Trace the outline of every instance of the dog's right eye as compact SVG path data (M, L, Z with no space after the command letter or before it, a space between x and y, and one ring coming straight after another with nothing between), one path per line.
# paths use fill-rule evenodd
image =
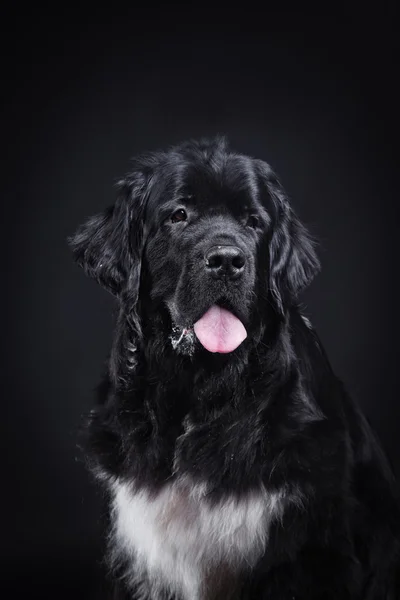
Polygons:
M187 219L187 213L182 209L178 209L172 214L171 219L172 223L176 223L186 221Z

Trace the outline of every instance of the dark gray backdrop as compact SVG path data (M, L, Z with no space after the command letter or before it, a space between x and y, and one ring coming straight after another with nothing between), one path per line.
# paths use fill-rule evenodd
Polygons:
M42 597L99 598L97 570L101 549L98 522L102 503L82 466L74 441L81 413L87 409L111 340L113 300L73 264L65 240L79 223L114 200L113 182L127 169L130 156L196 136L226 133L235 149L267 160L278 170L298 212L319 238L323 270L304 298L308 313L318 330L336 370L364 408L398 471L400 467L399 410L397 390L397 299L396 295L398 220L396 177L397 117L395 39L395 24L390 15L343 14L339 17L291 16L267 11L267 16L243 11L217 25L206 9L183 16L177 8L172 19L162 15L118 14L98 7L92 14L15 14L5 24L3 57L4 101L2 179L3 335L1 444L2 448L2 565L6 582L14 584L13 598L39 590Z

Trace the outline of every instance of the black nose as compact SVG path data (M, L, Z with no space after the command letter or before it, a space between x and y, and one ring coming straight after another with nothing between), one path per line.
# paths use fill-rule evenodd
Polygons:
M209 249L205 255L206 269L215 277L219 278L226 277L230 279L236 279L244 272L245 258L244 253L237 246L224 245L219 246L214 246Z

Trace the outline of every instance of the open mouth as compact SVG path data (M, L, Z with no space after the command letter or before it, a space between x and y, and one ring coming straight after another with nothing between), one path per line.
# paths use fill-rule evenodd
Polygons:
M235 350L247 337L247 332L243 324L238 317L229 310L219 304L213 304L199 320L194 323L193 329L197 338L205 349L213 353L229 353Z
M247 332L238 312L230 301L224 297L219 299L210 307L195 321L193 325L184 328L178 327L173 327L173 331L170 337L174 349L181 353L193 355L195 347L196 338L200 343L208 352L226 354L234 351L247 338Z

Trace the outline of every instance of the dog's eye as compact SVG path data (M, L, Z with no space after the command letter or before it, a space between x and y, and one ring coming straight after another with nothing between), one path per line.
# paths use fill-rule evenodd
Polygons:
M247 223L248 226L253 228L256 229L259 223L259 220L257 216L252 215L250 216L249 217Z
M171 219L172 223L176 223L186 221L187 219L187 213L182 209L178 209L172 214Z

